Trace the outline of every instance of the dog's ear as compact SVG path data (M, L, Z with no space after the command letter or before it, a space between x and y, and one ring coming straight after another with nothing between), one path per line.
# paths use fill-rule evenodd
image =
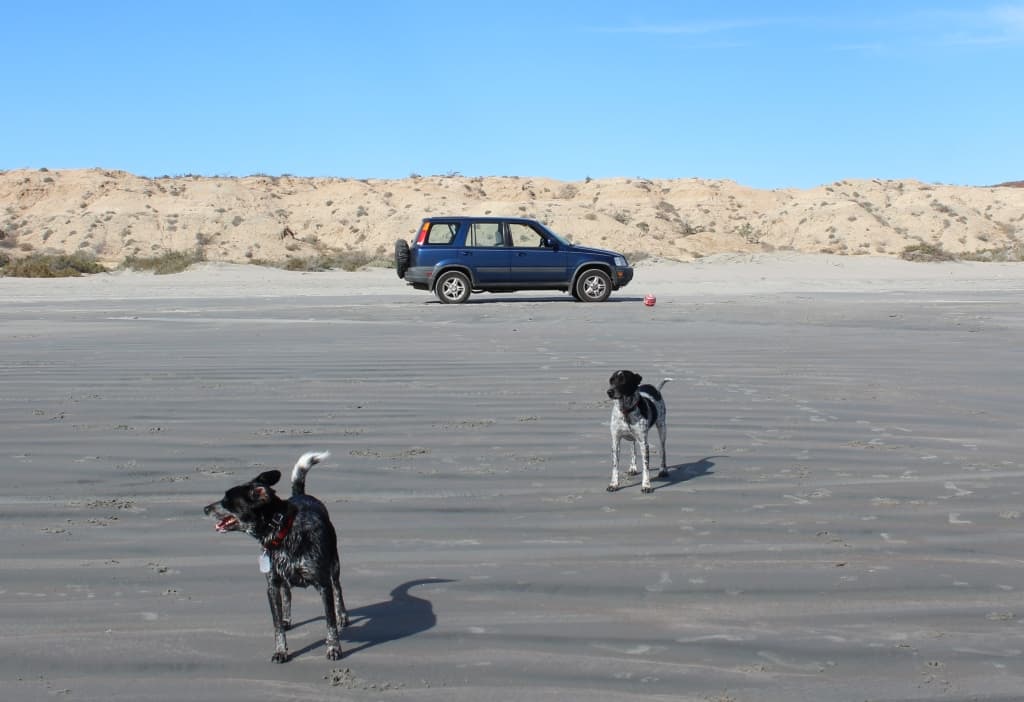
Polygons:
M281 477L280 471L276 470L270 470L262 473L252 481L253 484L267 487L272 486L278 483Z

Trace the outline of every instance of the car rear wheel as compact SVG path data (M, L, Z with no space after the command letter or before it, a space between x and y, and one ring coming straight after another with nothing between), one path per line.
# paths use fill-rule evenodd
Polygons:
M444 273L438 278L435 288L435 293L441 302L447 304L460 304L465 302L469 298L471 291L470 283L468 277L460 271L449 271Z
M408 244L404 239L398 239L395 243L394 250L395 268L399 278L404 278L405 274L408 269L410 260L410 252Z
M606 273L598 269L591 269L582 273L578 278L574 287L575 297L582 302L603 302L609 297L611 290L611 279Z

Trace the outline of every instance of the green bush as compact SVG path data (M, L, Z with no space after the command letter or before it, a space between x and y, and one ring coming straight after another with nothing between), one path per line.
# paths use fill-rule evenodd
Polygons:
M1016 242L1010 242L1001 247L979 250L962 254L961 258L968 261L989 262L1020 262L1024 261L1024 244Z
M349 271L354 271L369 265L377 265L383 267L393 266L393 262L389 259L361 250L351 251L330 251L309 257L289 257L283 263L277 264L264 260L250 260L251 263L263 265L275 265L286 270L292 271L311 272L338 269Z
M98 262L93 254L80 251L70 255L64 254L53 255L49 254L35 254L19 259L13 259L7 258L6 262L0 261L0 269L4 275L12 277L41 278L76 277L85 274L107 272L106 268Z
M201 250L196 249L191 251L170 251L155 257L146 257L130 256L126 258L121 267L125 269L136 271L149 271L158 275L178 273L185 271L194 263L205 261L205 256Z
M935 244L921 243L908 246L900 253L900 257L905 260L917 262L936 262L953 261L957 260L953 254L945 250L941 245Z

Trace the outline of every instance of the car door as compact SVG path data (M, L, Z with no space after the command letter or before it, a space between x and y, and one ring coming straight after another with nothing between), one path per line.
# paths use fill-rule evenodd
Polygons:
M473 272L475 283L484 286L500 285L508 281L510 250L505 244L504 234L500 222L469 222L460 258Z
M566 252L559 249L557 243L548 239L544 234L528 224L520 222L508 222L507 226L512 246L511 250L509 279L511 283L538 286L555 286L568 280L567 262L568 256Z

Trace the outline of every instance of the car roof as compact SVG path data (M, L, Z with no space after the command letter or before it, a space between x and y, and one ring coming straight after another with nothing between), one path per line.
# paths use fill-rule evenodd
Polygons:
M480 216L458 215L450 216L433 216L424 218L424 222L460 222L464 221L481 222L501 222L528 223L541 224L538 220L527 218L512 216L507 217L499 216Z

